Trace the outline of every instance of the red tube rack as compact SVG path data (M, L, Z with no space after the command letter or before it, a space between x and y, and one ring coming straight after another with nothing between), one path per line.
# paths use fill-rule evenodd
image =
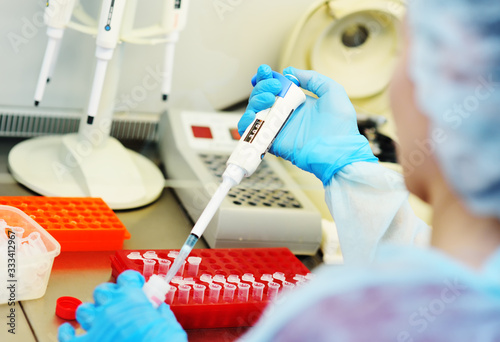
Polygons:
M61 251L90 251L117 250L122 248L124 239L130 239L130 234L116 215L101 198L75 198L31 196L0 196L0 204L15 207L23 211L33 219L61 244Z
M241 278L244 273L252 273L257 281L266 284L262 300L255 300L250 296L247 302L240 302L236 294L232 303L223 302L222 288L218 303L209 303L208 298L208 285L205 295L205 300L203 304L195 303L191 292L188 304L179 304L177 292L174 299L170 306L177 319L184 329L220 328L225 327L241 327L254 325L270 301L267 297L267 282L260 280L262 274L273 274L278 271L284 273L287 281L295 282L294 277L298 274L306 276L310 272L288 248L241 248L236 249L193 249L189 255L202 258L197 277L193 277L196 283L207 285L199 279L204 274L230 276L228 275L237 275ZM128 269L136 270L142 274L143 266L143 260L133 260L126 257L132 252L140 252L142 256L148 250L120 250L111 257L112 275L115 279L122 272ZM154 250L159 258L166 259L173 261L168 255L171 250ZM155 265L154 274L158 273L158 261ZM187 265L184 272L186 278Z

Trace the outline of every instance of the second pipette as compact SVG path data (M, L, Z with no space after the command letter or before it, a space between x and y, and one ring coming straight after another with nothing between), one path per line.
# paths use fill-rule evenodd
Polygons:
M96 53L97 61L91 93L87 110L87 124L91 125L97 113L106 74L107 64L112 58L114 50L118 43L120 30L126 3L126 1L122 0L115 3L115 0L103 0L98 27L98 33L96 41Z
M152 275L142 289L156 308L163 302L170 287L169 283L177 273L198 240L203 233L230 189L235 185L239 184L244 177L248 177L254 173L277 135L295 109L303 103L306 98L302 90L291 81L279 73L273 72L273 77L279 80L282 85L282 90L277 96L273 106L258 113L252 124L248 126L228 160L227 167L222 176L222 182L214 194L199 218L181 249L172 266L165 277ZM256 82L255 77L252 81L254 87Z

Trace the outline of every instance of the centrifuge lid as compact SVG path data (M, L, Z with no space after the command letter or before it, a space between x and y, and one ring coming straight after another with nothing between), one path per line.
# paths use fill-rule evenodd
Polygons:
M343 85L350 99L360 99L376 95L383 91L388 85L399 55L401 43L401 34L398 27L404 12L404 5L398 0L334 0L325 5L319 5L315 12L311 14L292 43L294 47L289 47L289 61L282 61L282 63L300 68L315 70L333 79Z

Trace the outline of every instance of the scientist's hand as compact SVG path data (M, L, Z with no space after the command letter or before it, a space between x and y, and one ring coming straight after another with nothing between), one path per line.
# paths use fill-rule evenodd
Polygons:
M69 323L65 323L59 327L58 338L60 342L86 342L94 341L105 342L110 341L117 342L128 341L132 342L145 341L183 341L187 341L187 335L177 321L169 307L164 302L158 309L154 308L145 295L142 290L144 279L140 273L128 270L122 273L117 280L117 284L105 283L98 286L94 292L95 304L87 303L80 305L77 310L76 317L82 328L86 330L86 334L75 336L75 330Z
M359 161L374 162L379 161L373 154L366 138L359 133L355 110L342 86L331 79L316 72L301 70L290 67L283 71L284 75L291 74L299 80L301 87L315 94L318 98L307 96L306 102L299 107L291 116L271 146L270 152L291 162L300 168L317 176L326 186L335 174L346 165ZM246 111L237 125L241 136L248 125L252 123L255 117L256 113L272 106L275 100L275 95L280 92L281 86L278 80L272 78L272 69L266 65L261 65L258 69L256 77L257 83L253 90Z

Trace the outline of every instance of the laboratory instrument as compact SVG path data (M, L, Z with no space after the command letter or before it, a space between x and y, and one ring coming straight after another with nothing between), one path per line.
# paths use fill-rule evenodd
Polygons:
M117 46L120 41L136 44L158 44L166 42L167 28L161 25L134 28L135 15L138 4L138 0L119 1L103 0L101 4L100 16L97 23L81 6L74 6L74 18L80 22L70 21L72 3L55 1L49 3L54 5L65 4L64 17L66 26L84 33L97 36L95 54L97 58L89 101L86 109L87 117L81 121L77 134L68 134L61 136L43 136L24 141L15 146L9 153L9 167L16 180L36 192L45 196L74 197L101 197L112 209L128 209L149 204L160 196L164 186L163 175L157 166L149 159L124 147L118 140L110 136L120 76L124 46ZM50 57L57 48L56 44L49 40L49 48L46 60L43 65L41 79L46 79L54 65ZM178 22L177 16L173 15L174 3L172 7L164 10L163 24Z
M93 124L94 118L97 114L105 79L108 62L112 59L114 51L117 45L119 40L122 21L125 10L126 0L122 0L115 3L115 0L103 0L99 20L95 54L97 61L87 112L87 124Z
M58 59L62 39L66 28L70 21L73 10L76 0L59 0L48 2L44 13L44 21L47 26L47 31L48 41L37 84L34 97L34 105L38 106L43 97L46 84L49 82Z
M163 279L159 277L153 277L145 284L144 291L156 307L165 300L165 295L168 291L167 286L183 264L196 243L202 235L231 188L241 182L243 178L251 176L260 164L275 138L295 109L301 105L306 99L305 94L297 85L281 74L273 72L273 77L281 83L282 89L276 96L272 107L259 112L241 137L226 163L227 167L222 176L222 181L200 216L166 276ZM255 87L256 83L255 77L252 82Z
M194 276L190 275L187 267L177 280L170 283L165 301L169 306L184 329L214 328L229 327L249 326L254 324L270 301L268 294L269 284L274 282L279 285L277 296L286 290L286 282L297 285L308 281L310 272L304 264L287 248L229 248L225 249L193 249L190 255L201 259L199 274ZM134 270L142 273L142 260L130 259L129 255L133 253L143 258L147 250L117 250L111 258L112 277L117 278L124 270ZM273 278L270 282L257 280L264 274L272 274L281 272L284 276L281 281ZM183 284L191 287L186 303L186 297L179 298L179 289ZM173 261L175 257L167 257L172 250L155 250L158 257ZM159 275L159 265L155 265L154 275ZM229 282L238 278L238 274L243 278L238 282ZM229 289L226 300L224 298L224 289ZM230 289L235 287L232 299ZM271 289L271 297L275 294ZM232 284L227 288L226 284Z
M313 254L317 251L321 238L321 215L316 207L285 169L278 159L269 153L252 176L244 179L240 185L231 189L227 198L223 200L214 218L209 224L204 234L205 241L213 248L242 247L262 247L285 246L297 254ZM236 112L209 112L184 110L165 112L160 123L160 130L165 133L160 137L160 151L168 178L181 184L173 189L193 221L196 221L207 204L226 166L225 162L238 143L239 135L237 129L237 125L242 113Z
M316 1L310 5L309 9L303 12L285 41L279 63L281 69L291 66L305 70L314 70L335 80L343 86L357 111L385 116L390 119L390 108L388 100L388 85L400 54L402 39L400 28L406 9L405 1L398 0L335 0L333 1ZM394 129L391 122L383 133L394 136ZM355 74L364 77L351 77Z
M173 67L175 52L175 45L179 39L180 31L184 29L186 25L187 18L188 0L164 0L165 11L163 27L167 30L165 48L163 70L163 79L161 88L163 101L166 101L171 91L173 71Z

